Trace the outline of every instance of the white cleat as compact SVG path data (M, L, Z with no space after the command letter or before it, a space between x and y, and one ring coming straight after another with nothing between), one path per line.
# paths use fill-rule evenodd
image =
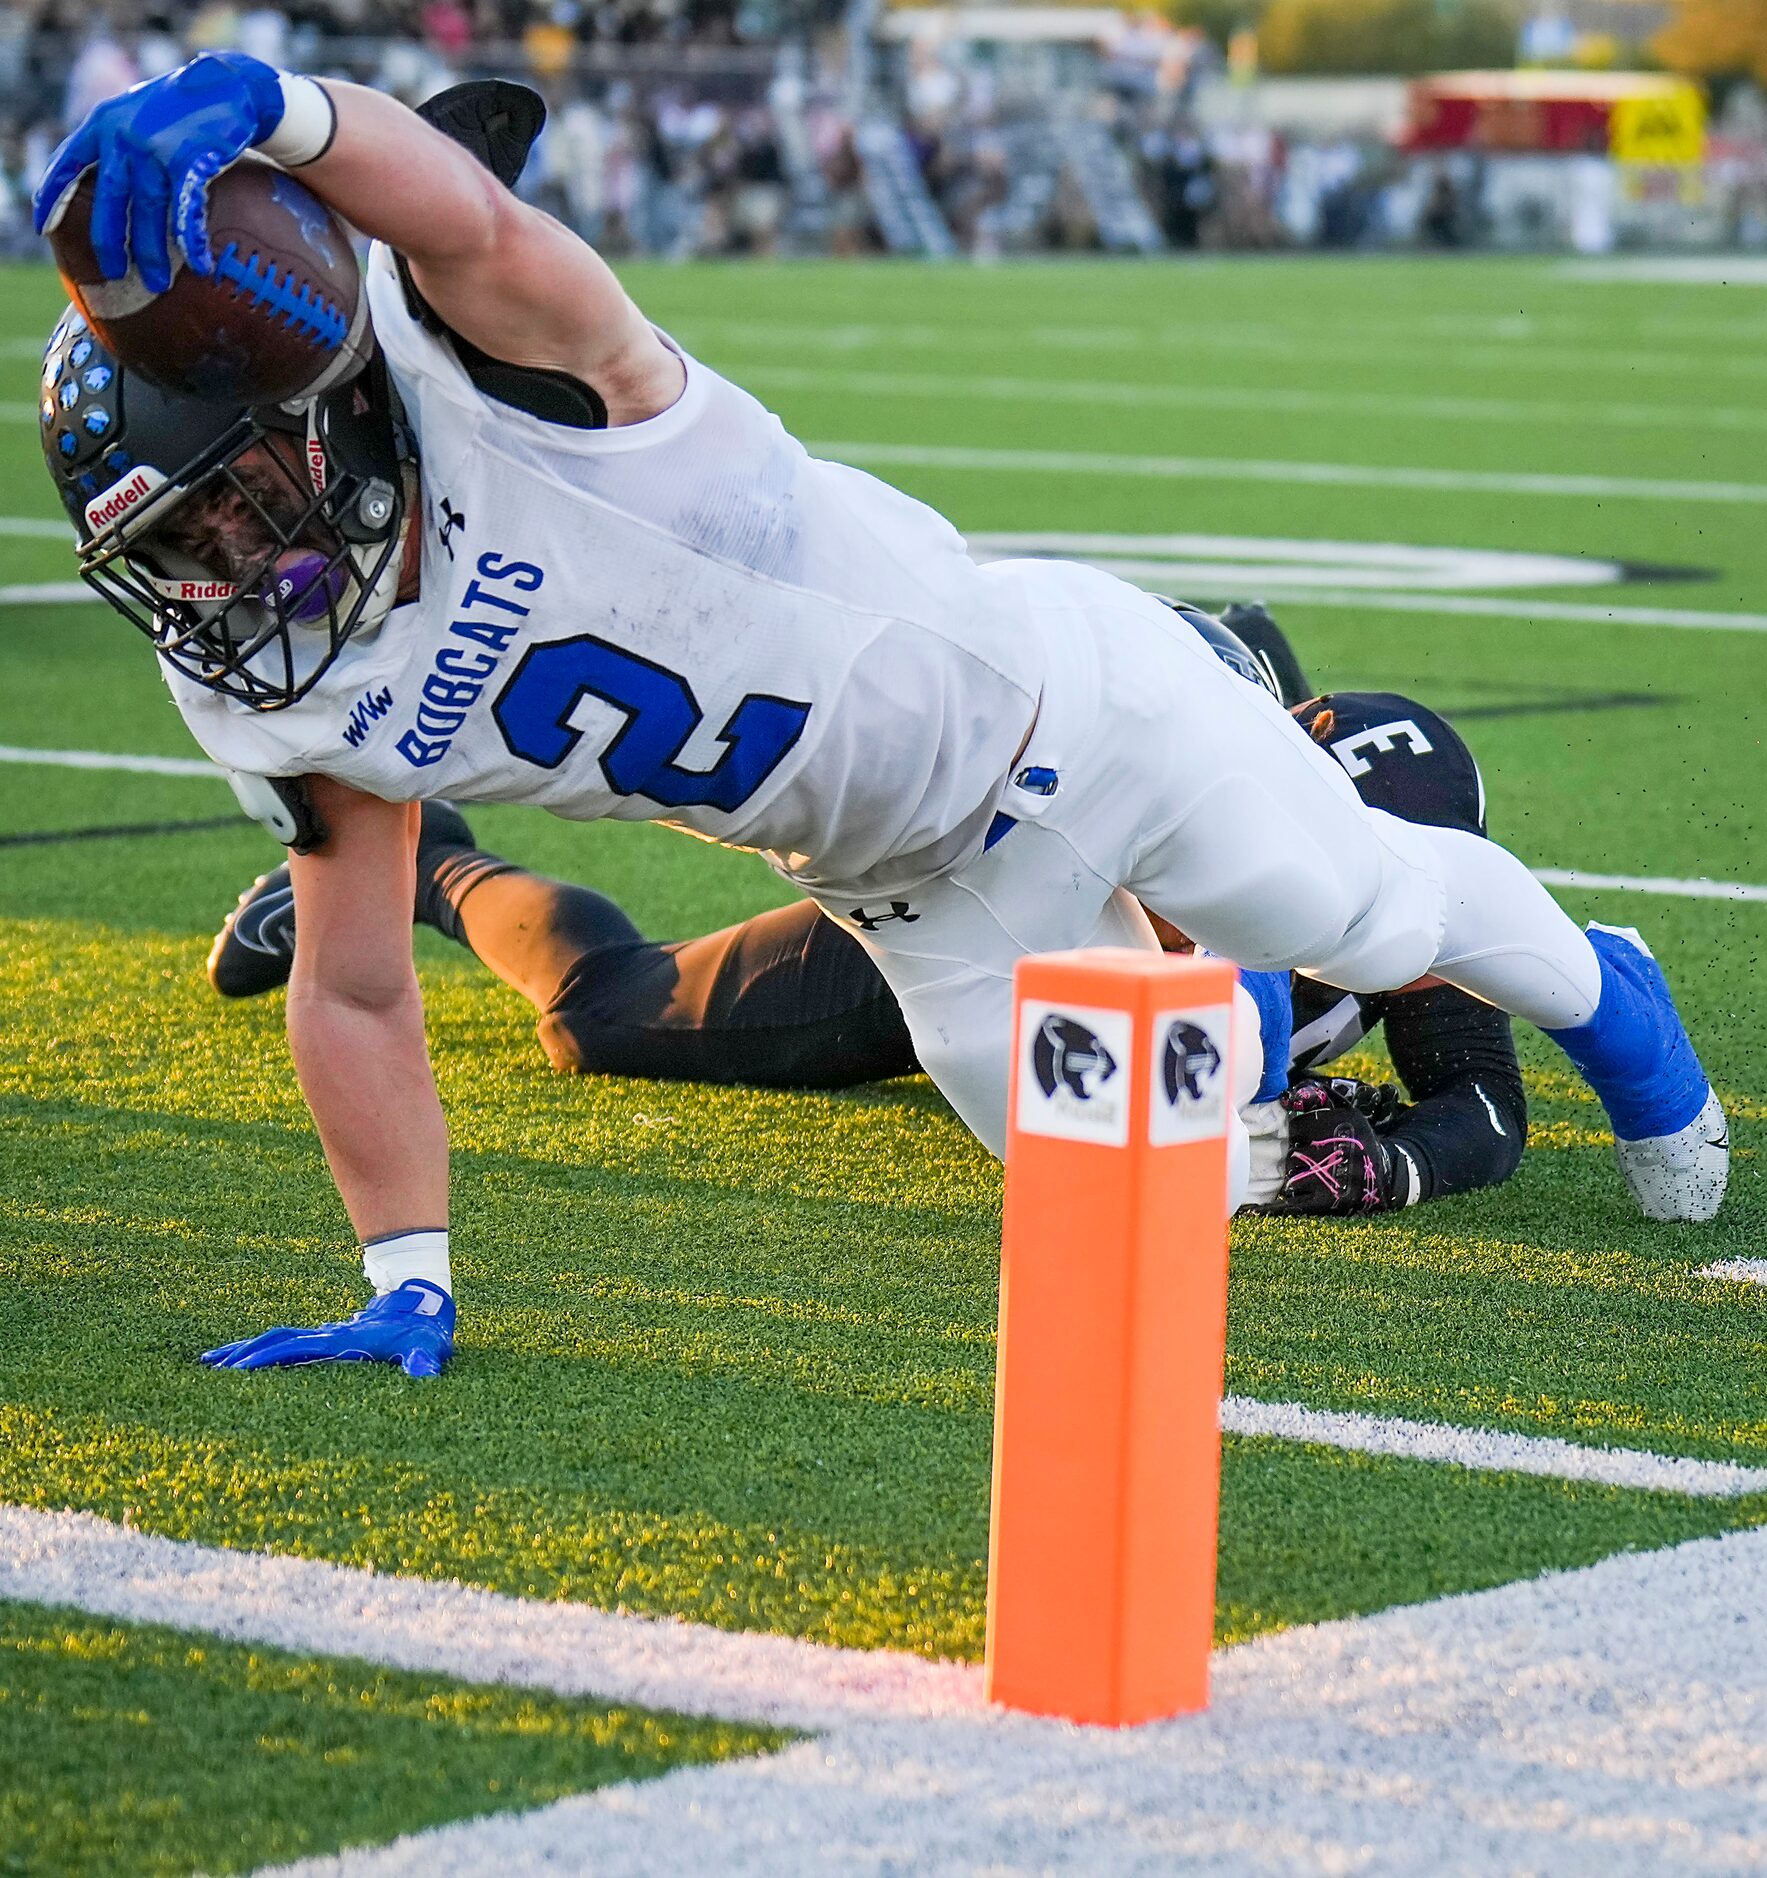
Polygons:
M1725 1193L1729 1168L1729 1130L1726 1115L1715 1093L1708 1091L1706 1103L1694 1121L1677 1133L1633 1141L1615 1140L1616 1156L1629 1191L1647 1218L1665 1221L1708 1221L1717 1214Z

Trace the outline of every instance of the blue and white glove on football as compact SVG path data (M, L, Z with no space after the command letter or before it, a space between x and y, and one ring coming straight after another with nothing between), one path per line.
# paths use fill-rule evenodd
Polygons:
M400 1366L409 1377L438 1377L452 1354L456 1311L449 1292L426 1280L412 1279L379 1296L348 1320L309 1327L280 1327L203 1352L201 1360L210 1367L247 1370L325 1362L383 1362Z
M97 165L91 235L94 252L106 279L122 279L133 260L149 293L169 289L173 273L167 224L196 274L207 276L214 272L206 225L207 188L212 179L251 148L290 168L314 160L329 146L336 118L328 94L312 80L285 74L240 52L202 54L179 69L136 86L95 106L58 149L34 195L34 224L40 234L53 227L80 175Z

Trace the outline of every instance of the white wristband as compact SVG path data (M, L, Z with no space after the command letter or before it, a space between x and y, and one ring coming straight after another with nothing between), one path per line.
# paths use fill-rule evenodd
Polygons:
M364 1273L378 1295L388 1293L407 1281L420 1278L433 1284L452 1295L448 1233L445 1229L407 1231L382 1236L364 1243L362 1251Z
M275 129L256 146L259 153L286 170L301 167L324 155L332 143L337 127L336 107L327 91L316 80L300 75L279 72L278 79L284 102L283 114Z

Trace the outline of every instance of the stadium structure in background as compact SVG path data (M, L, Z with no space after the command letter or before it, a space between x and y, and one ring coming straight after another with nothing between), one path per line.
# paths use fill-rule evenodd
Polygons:
M234 5L231 0L123 0L102 10L53 0L0 12L0 255L38 256L28 197L62 131L98 99L201 51L234 44L273 64L370 82L415 103L465 76L520 77L543 90L552 116L522 188L607 253L663 256L898 253L985 258L1049 250L1141 253L1252 249L1767 250L1767 100L1747 81L1722 87L1714 102L1698 84L1644 72L1543 69L1448 72L1426 79L1260 75L1256 37L1242 32L1227 50L1156 13L1081 4L886 5L884 0L434 0L370 9L353 0ZM1615 20L1650 27L1669 11L1632 0L1516 0L1515 58L1552 62L1611 39Z

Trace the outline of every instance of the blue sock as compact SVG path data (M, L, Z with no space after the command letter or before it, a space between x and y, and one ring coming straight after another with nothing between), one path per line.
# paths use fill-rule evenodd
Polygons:
M1253 1099L1259 1103L1274 1100L1288 1088L1293 1022L1291 975L1285 971L1256 971L1241 969L1240 980L1258 1008L1263 1054L1263 1076Z
M1635 936L1622 936L1621 931L1592 924L1587 933L1601 966L1601 986L1597 1011L1588 1022L1575 1028L1546 1030L1601 1099L1619 1140L1636 1140L1676 1133L1695 1121L1710 1087L1657 964Z

